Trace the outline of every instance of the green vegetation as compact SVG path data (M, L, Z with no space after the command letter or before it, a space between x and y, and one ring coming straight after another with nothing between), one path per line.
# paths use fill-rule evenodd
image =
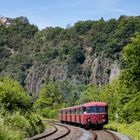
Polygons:
M102 101L105 101L109 103L109 110L110 118L115 121L115 113L118 112L119 114L119 119L120 125L119 123L118 131L128 135L136 140L140 138L139 132L140 132L139 126L140 122L140 110L139 106L140 102L140 89L139 85L140 81L140 33L137 33L135 38L132 39L130 44L127 45L123 50L124 63L126 64L125 68L122 71L119 77L110 84L107 85L102 91L99 96ZM115 128L115 124L114 123L107 125L107 127L108 128L114 129ZM124 123L126 124L121 124Z
M139 125L140 127L140 122L134 122L136 123L128 124L122 123L118 123L118 131L121 132L121 133L126 135L129 136L129 137L134 139L135 140L139 140L140 138L140 129ZM117 131L116 130L116 123L114 122L113 122L109 123L109 124L105 126L105 128L113 130Z
M35 110L36 108L37 113L41 114L43 117L52 118L56 117L57 113L57 110L62 107L61 102L62 104L62 99L60 91L57 84L53 82L49 82L49 83L45 85L42 89L39 94L39 97L36 101L34 105Z
M109 103L111 107L110 106L110 111L111 115L115 116L115 112L118 112L120 117L123 120L121 121L126 121L127 123L131 123L135 121L139 121L140 119L140 110L139 106L140 100L140 89L139 85L140 79L140 34L136 34L136 37L132 39L131 43L126 46L123 51L124 62L126 65L124 69L122 71L119 77L112 83L106 86L104 90L102 91L100 96L102 100L103 100Z
M35 114L32 109L31 99L18 83L13 80L9 78L3 78L1 79L0 80L0 123L0 139L3 140L18 140L23 139L27 137L30 137L34 135L43 131L44 129L44 127L39 116L35 115Z
M28 108L30 111L31 105L31 100L30 98L25 92L19 85L19 84L11 79L7 78L3 79L1 79L0 82L0 102L6 110L11 111L19 110L19 109L24 111L25 109L27 112Z
M40 31L38 29L35 25L31 25L26 17L20 17L15 19L13 24L9 27L1 26L0 29L0 107L0 139L8 140L17 139L17 140L32 136L43 131L44 128L38 115L49 118L57 118L57 111L59 108L71 106L90 101L103 101L109 103L109 119L114 121L116 112L119 114L119 118L120 126L118 130L126 134L130 134L130 136L137 139L138 135L134 136L133 132L130 132L131 129L135 127L135 131L139 132L140 110L139 106L140 100L140 32L140 16L132 17L122 16L119 18L106 21L102 18L97 21L79 21L73 26L65 29L58 27L54 28L50 27ZM111 65L115 62L117 62L121 69L120 75L112 83L108 84L111 69ZM114 125L110 123L107 127L114 129ZM2 78L6 76L11 77L12 78ZM129 131L124 128L130 128Z
M26 17L19 17L14 20L14 24L8 27L2 26L0 28L0 76L9 76L16 80L20 82L21 85L27 89L29 93L36 97L35 91L36 93L40 87L37 83L31 89L29 81L34 75L37 71L41 71L42 75L39 76L45 81L41 84L47 83L48 80L55 81L53 80L61 81L60 76L58 79L58 72L57 72L51 76L46 75L44 70L55 65L64 65L68 67L67 75L65 80L73 83L73 77L76 77L76 83L87 84L91 84L91 79L92 71L90 66L83 67L85 60L89 57L94 60L98 57L104 57L101 59L111 62L117 60L119 64L123 65L121 54L123 47L129 43L131 38L135 35L135 33L140 31L140 16L133 17L121 16L118 20L112 19L106 21L102 18L97 21L79 21L73 26L65 29L58 27L53 28L49 27L41 31L40 32L35 25L31 25ZM109 66L105 69L101 63L99 73L96 78L98 82L94 84L99 85L99 84L103 85L106 84L108 80L104 80L109 73ZM33 79L33 82L37 79Z
M80 98L78 101L78 104L87 103L85 102L99 101L99 95L100 89L94 85L92 84L90 84L86 86L85 90L81 93Z

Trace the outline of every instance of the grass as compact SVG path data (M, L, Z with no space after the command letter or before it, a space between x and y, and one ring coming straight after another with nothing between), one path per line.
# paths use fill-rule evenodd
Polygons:
M24 137L20 131L21 130L11 130L13 129L9 126L4 124L4 118L3 120L0 116L0 140L20 140L24 138Z
M118 123L118 127L117 131L119 132L128 136L134 140L140 140L140 122L136 122L131 124ZM105 124L105 128L109 129L114 130L116 131L116 122L112 122L110 123L106 125Z
M27 137L30 137L39 133L43 132L45 128L41 120L37 114L31 113L25 114L27 115L22 115L18 110L17 112L9 113L10 112L2 113L0 111L0 140L21 140ZM2 114L6 114L7 115L2 115Z

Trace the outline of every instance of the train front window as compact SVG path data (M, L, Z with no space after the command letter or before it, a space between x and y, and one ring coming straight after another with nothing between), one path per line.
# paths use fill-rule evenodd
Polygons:
M89 106L91 107L87 107L86 110L87 113L96 113L96 107L94 106Z
M85 108L87 109L85 110L87 114L88 113L102 113L107 112L107 106L90 106Z
M107 106L98 106L96 107L97 113L99 113L107 112Z

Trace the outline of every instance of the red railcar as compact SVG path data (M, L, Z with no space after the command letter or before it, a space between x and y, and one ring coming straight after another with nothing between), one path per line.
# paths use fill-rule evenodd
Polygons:
M75 123L81 125L92 127L98 127L102 128L104 124L107 124L108 122L108 114L107 110L108 106L107 103L101 102L88 102L90 103L86 103L78 106L68 107L70 108L64 108L59 110L59 120L62 122L71 123Z

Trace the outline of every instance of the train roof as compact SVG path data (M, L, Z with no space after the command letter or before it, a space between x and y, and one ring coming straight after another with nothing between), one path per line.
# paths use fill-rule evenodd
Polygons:
M78 105L80 106L74 106L66 108L60 109L59 108L60 112L62 110L68 110L80 108L82 105Z
M107 106L107 103L101 102L91 102L83 104L84 107L91 106Z
M103 102L87 102L89 103L81 104L83 105L69 107L67 108L59 109L60 111L64 110L68 110L75 109L82 107L95 106L107 106L107 103Z

